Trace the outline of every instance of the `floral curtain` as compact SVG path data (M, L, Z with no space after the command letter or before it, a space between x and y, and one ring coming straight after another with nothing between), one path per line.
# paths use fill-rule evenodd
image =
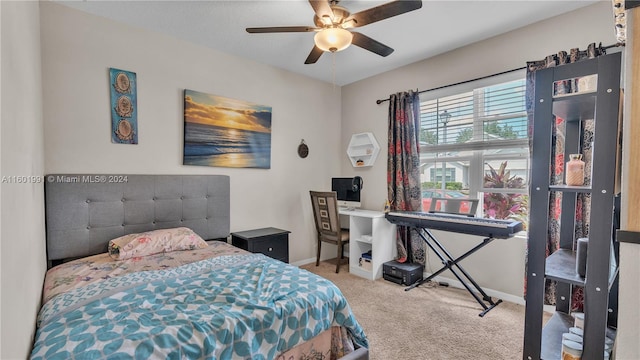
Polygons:
M577 48L571 49L569 54L563 50L556 55L549 55L543 60L527 62L526 89L526 106L528 119L529 139L529 145L532 150L532 138L534 122L533 112L534 108L535 78L536 71L542 69L580 61L606 54L606 50L591 43L585 51L581 51ZM556 117L552 137L552 148L551 152L553 164L550 182L551 185L559 185L564 183L565 160L564 155L565 149L566 124L564 119ZM547 256L558 250L560 242L560 221L562 198L562 193L551 192L549 203L549 223L547 243ZM590 185L591 179L591 148L593 140L594 120L583 121L580 145L580 152L585 162L585 185ZM577 197L576 206L575 239L588 236L588 223L583 220L589 218L591 205L590 194L579 193ZM581 310L583 305L583 288L574 285L572 293L571 311ZM556 285L555 281L546 280L545 287L545 304L555 305L556 293ZM565 81L560 92L570 93L573 83L569 81Z
M417 91L410 91L390 95L388 131L388 153L387 176L388 197L391 211L420 211L422 207L420 175L420 161L419 136L420 124L419 95ZM398 236L396 241L398 252L398 262L415 262L425 265L425 246L422 239L405 227L398 227Z

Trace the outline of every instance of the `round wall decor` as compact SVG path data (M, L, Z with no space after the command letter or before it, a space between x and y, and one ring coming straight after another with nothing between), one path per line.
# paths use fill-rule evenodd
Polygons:
M308 146L304 143L304 139L302 139L301 142L298 147L298 154L301 158L305 158L308 156L309 150Z

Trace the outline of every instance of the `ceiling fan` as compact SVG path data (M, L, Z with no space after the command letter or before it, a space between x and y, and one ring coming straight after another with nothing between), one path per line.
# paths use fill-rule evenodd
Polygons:
M324 52L335 52L340 51L352 44L384 57L392 53L394 49L358 32L347 30L349 29L359 27L421 8L422 0L396 0L352 14L345 8L337 4L340 0L308 0L315 13L314 20L316 27L302 26L265 27L245 28L248 33L310 32L316 32L314 39L314 46L304 64L314 64Z

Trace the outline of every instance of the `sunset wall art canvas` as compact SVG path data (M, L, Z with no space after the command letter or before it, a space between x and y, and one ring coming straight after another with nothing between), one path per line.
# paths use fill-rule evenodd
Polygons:
M270 168L272 111L271 107L199 92L191 90L184 90L184 142L183 165L211 166L216 167Z

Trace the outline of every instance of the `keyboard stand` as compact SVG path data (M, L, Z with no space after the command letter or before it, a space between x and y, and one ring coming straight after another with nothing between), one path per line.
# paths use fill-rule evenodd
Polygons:
M494 239L489 237L484 238L482 242L460 256L454 259L450 253L445 248L427 228L411 227L408 229L415 229L416 233L422 238L429 247L441 260L444 265L443 267L426 278L406 288L405 291L408 291L422 284L431 280L447 269L451 271L454 275L463 285L468 291L484 309L478 316L482 317L489 311L502 302L501 298L494 302L483 290L465 270L460 266L459 262L466 258L491 242ZM482 299L471 287L467 281L482 295ZM422 233L426 233L427 237ZM466 280L463 279L463 275Z

